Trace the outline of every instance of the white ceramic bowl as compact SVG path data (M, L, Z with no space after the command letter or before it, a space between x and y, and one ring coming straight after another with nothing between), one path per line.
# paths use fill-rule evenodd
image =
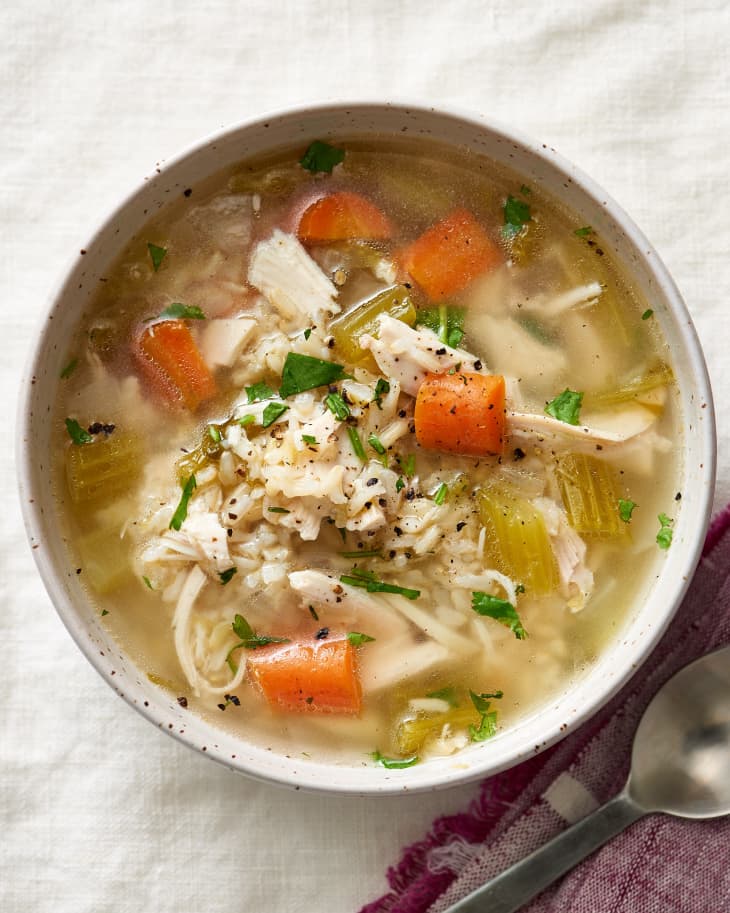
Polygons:
M500 771L536 753L567 734L604 704L644 661L671 619L694 571L708 522L714 481L715 437L711 395L704 361L688 312L674 284L653 248L626 214L594 182L551 149L471 114L404 104L360 103L299 108L235 126L207 139L155 171L131 193L91 237L82 256L77 256L54 296L34 346L20 401L18 462L22 506L33 553L47 589L65 625L87 658L116 692L162 730L233 769L268 781L335 793L380 794L441 788ZM457 756L435 760L404 770L389 771L375 766L347 767L290 759L237 739L181 708L171 696L154 686L105 630L70 565L65 544L59 534L50 475L50 424L47 420L71 337L103 274L126 243L162 205L215 172L249 156L286 146L305 147L312 139L373 134L424 136L480 152L519 172L526 182L540 185L576 213L580 224L592 225L650 303L671 347L683 413L682 501L669 560L660 563L659 575L631 609L622 629L588 673L569 690L488 742L469 747Z

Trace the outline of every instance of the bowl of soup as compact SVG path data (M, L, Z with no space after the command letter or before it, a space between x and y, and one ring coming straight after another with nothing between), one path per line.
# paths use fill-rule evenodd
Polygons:
M655 252L626 214L592 181L552 150L474 115L414 106L363 103L302 108L226 129L156 170L104 222L76 257L53 299L33 352L21 402L20 487L28 533L40 573L63 621L87 658L121 696L158 727L234 770L293 787L365 794L444 787L498 771L540 751L590 716L635 672L669 623L695 567L708 519L714 471L714 425L706 369L686 307Z

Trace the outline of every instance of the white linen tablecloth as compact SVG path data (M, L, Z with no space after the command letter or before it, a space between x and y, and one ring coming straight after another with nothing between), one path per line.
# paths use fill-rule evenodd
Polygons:
M0 13L0 132L2 357L0 361L6 433L0 455L0 641L3 658L0 675L0 911L46 913L178 913L202 909L209 913L348 913L385 890L384 872L403 844L421 837L435 815L464 808L477 787L464 787L432 795L373 800L333 798L290 792L238 777L161 735L113 694L76 649L49 603L25 541L16 494L13 454L17 389L27 352L51 287L98 220L155 164L211 130L266 111L310 100L402 97L455 104L491 115L549 144L583 167L635 217L673 273L699 329L715 390L720 442L717 506L730 501L730 251L728 140L730 136L730 15L725 0L570 0L566 2L391 0L309 2L120 0L114 4L40 1L4 5Z

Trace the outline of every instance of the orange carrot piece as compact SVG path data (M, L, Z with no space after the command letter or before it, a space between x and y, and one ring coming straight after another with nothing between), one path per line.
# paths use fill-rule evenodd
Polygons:
M503 452L505 429L505 381L502 375L486 375L470 372L458 372L453 374L429 374L419 387L415 408L415 432L418 443L424 448L473 455L497 455Z
M393 233L392 223L380 209L367 199L359 194L343 191L320 198L306 209L301 218L298 228L298 237L304 243L329 242L347 240L382 240L390 238Z
M193 412L202 403L214 397L217 391L214 378L204 361L189 329L182 320L166 320L147 326L137 338L135 354L136 360L150 385L167 401L181 403Z
M321 640L301 641L254 650L247 660L248 673L261 689L269 703L284 710L302 712L356 714L361 710L361 689L356 667L355 648L345 637Z
M465 288L481 274L495 267L503 260L498 245L492 241L476 218L467 209L458 209L432 226L400 253L400 263L432 301L440 301L457 293Z

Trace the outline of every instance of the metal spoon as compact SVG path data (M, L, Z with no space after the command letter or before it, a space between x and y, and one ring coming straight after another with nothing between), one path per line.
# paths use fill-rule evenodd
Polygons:
M517 910L578 863L636 820L649 813L665 813L687 818L702 819L730 814L730 647L725 647L690 664L673 676L656 694L643 715L634 738L631 772L622 792L595 811L449 908L445 913L510 913Z

